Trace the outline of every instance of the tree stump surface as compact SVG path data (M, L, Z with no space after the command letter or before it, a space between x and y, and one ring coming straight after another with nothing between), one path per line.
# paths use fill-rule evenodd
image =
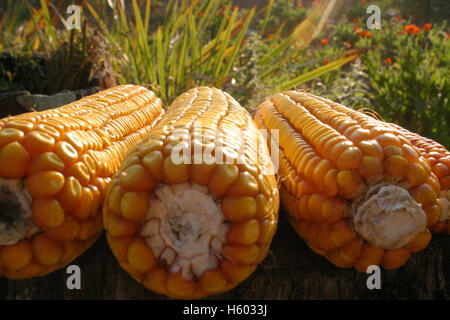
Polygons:
M381 270L381 289L368 290L366 283L369 274L359 272L352 269L342 269L335 267L324 258L313 253L297 235L288 223L284 212L280 211L279 225L268 255L251 276L237 287L226 293L205 298L207 299L304 299L439 299L446 300L450 298L450 262L449 237L445 235L435 235L427 248L412 256L404 266L395 270ZM71 263L81 268L81 289L69 290L66 285L67 278L66 267L43 277L23 280L10 280L0 276L0 299L66 299L70 300L83 299L168 299L146 289L120 268L108 246L104 234L93 246Z

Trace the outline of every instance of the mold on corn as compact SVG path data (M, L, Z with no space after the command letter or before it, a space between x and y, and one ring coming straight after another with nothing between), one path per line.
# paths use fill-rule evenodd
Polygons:
M108 243L120 265L135 279L154 292L181 299L193 299L228 291L246 279L266 256L277 225L279 201L278 190L266 141L259 133L250 115L228 94L218 89L206 87L199 87L188 91L174 100L162 121L137 145L128 154L119 171L114 177L107 194L103 214Z
M101 233L103 224L100 209L107 187L125 155L161 118L163 113L162 104L151 91L139 86L123 85L103 91L58 108L40 112L32 112L0 119L0 275L15 279L42 276L68 264L91 245Z

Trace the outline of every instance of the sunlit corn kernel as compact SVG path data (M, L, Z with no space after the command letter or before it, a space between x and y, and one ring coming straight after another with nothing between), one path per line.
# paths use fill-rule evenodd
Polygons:
M19 241L17 243L3 247L1 251L1 259L5 267L11 270L16 270L21 268L29 264L32 259L32 252L30 243L27 241Z
M127 191L151 191L155 185L155 181L152 177L149 171L142 166L137 164L129 167L120 173L120 177L119 181L122 188Z
M259 223L256 219L252 219L248 221L241 223L235 223L230 225L230 228L226 236L227 243L237 244L248 245L254 244L258 240L260 231Z
M32 204L33 218L37 225L43 228L54 228L59 226L64 220L65 215L63 209L60 205L58 201L53 199L35 199Z
M58 194L62 190L65 183L65 179L63 174L59 172L55 171L40 171L28 177L26 181L27 188L30 194L34 198L46 198L54 196Z
M145 192L126 192L122 197L120 206L122 215L127 219L132 220L130 221L138 222L142 221L145 217L147 213L149 207L148 200L148 194Z
M257 209L257 211L255 217L257 219L261 219L267 216L271 211L271 205L269 201L263 194L259 193L254 197L256 201Z
M157 262L151 251L142 239L133 241L130 245L129 244L127 257L128 261L132 266L138 270L143 272L147 271L155 266Z
M441 163L436 163L432 168L432 170L438 178L444 177L450 174L450 171L445 164Z
M370 184L377 182L383 178L384 168L383 162L380 158L374 157L364 156L362 159L360 164L358 168L358 173Z
M155 181L159 181L162 179L163 175L163 164L164 160L163 155L159 150L155 150L148 153L142 158L142 165L147 169L151 172L150 173L155 180Z
M0 149L0 176L7 178L19 178L23 177L26 173L29 165L30 156L23 146L18 142L12 142Z
M393 145L388 145L383 148L384 149L384 153L386 157L389 157L395 155L404 156L403 153L402 149L400 147Z
M91 178L91 176L87 167L83 162L76 162L68 167L65 172L65 175L74 177L79 181L81 185L86 186L89 182Z
M239 171L236 165L230 164L217 164L215 167L209 183L209 187L210 191L214 196L219 197L224 195L226 191L232 184L236 182L239 176Z
M227 282L223 274L220 270L207 270L209 271L205 271L199 280L199 285L201 289L202 290L206 292L213 293L217 292L221 290L226 286Z
M188 281L185 280L182 275L180 271L176 273L167 275L167 283L166 281L167 290L172 294L179 297L190 297L196 290L198 285L194 282Z
M163 142L158 140L152 140L147 143L146 143L140 147L138 153L139 157L144 157L148 154L155 151L159 151L161 150L163 146Z
M65 215L63 222L56 227L46 230L46 234L52 238L57 240L64 241L71 241L75 239L80 229L80 224L73 218L69 215Z
M400 139L395 135L391 133L384 133L380 135L379 135L375 138L377 141L383 148L389 145L394 145L400 147L401 147L402 143Z
M259 253L259 247L255 245L225 245L223 249L223 253L226 258L235 263L244 264L251 264L255 263L258 257Z
M80 221L88 218L93 206L93 196L92 192L89 188L85 187L82 187L81 192L80 198L77 204L74 208L70 213L75 218Z
M340 170L355 169L357 168L360 162L363 155L361 151L356 147L353 146L349 147L340 154L336 161L337 168Z
M417 202L421 204L423 208L436 204L437 198L437 196L435 192L431 186L427 184L422 184L412 190L412 193L416 202Z
M386 252L383 258L382 265L384 269L388 270L397 268L401 266L406 263L406 262L409 258L411 253L409 249L401 248L397 249L391 250L386 251Z
M273 219L264 219L264 220L260 222L259 235L259 239L258 237L257 243L261 245L268 244L270 243L275 233L277 225L277 221Z
M428 177L425 168L421 165L417 163L412 163L408 165L408 169L407 178L409 182L410 182L414 185L418 185L424 183Z
M348 221L347 220L343 220L335 223L332 226L332 230L330 235L330 239L336 247L341 247L354 239L356 235L352 228L350 226Z
M383 159L384 155L384 153L383 149L376 140L363 140L358 143L358 146L365 156L375 157L378 158Z
M235 284L239 283L243 281L252 273L254 268L252 266L243 264L237 264L225 259L221 261L221 263L220 268L223 273L225 276L228 282Z
M359 175L352 171L348 170L339 171L339 172L337 176L337 181L341 195L345 196L348 195L352 195L357 191L359 187L362 183L362 181Z
M38 131L32 131L26 134L21 143L26 148L30 155L35 155L40 153L47 152L52 150L55 144L55 139L51 136L46 133Z
M407 160L403 157L399 155L395 155L388 157L385 161L385 167L386 173L390 175L399 179L403 179L406 175L408 172L408 167L409 165Z
M441 215L441 210L439 206L439 205L436 204L425 208L424 210L427 218L427 227L431 227L436 225L439 221L439 219Z
M60 141L56 143L54 151L56 155L60 158L66 163L71 163L77 160L78 156L78 153L74 147L68 143L64 141Z
M325 201L324 202L321 208L321 215L324 222L329 223L333 223L342 219L345 217L346 209L346 202L338 198L330 198Z
M34 126L33 122L26 120L14 119L9 121L5 124L5 128L14 128L19 130L25 133L27 133L32 130L32 129Z
M234 184L229 187L227 191L227 195L236 196L253 196L257 194L259 189L257 180L255 179L253 175L246 171L240 172L238 178Z
M40 171L47 171L49 170L63 172L65 167L64 163L55 153L51 152L47 152L36 155L38 156L33 157L28 170L28 175L31 175Z
M109 214L105 222L105 228L109 233L113 237L129 237L135 234L137 230L137 225L131 221L123 218L115 214Z
M121 214L121 199L124 193L122 189L119 185L113 185L110 190L109 194L109 198L107 199L108 203L108 208L113 212L117 214Z
M23 132L17 129L13 128L5 128L0 130L0 148L12 142L16 141L20 141L22 140L24 136Z
M226 220L240 222L248 220L254 217L256 213L257 209L256 200L252 197L242 197L228 196L223 199L221 205L223 213L224 213Z
M50 266L56 264L61 259L63 252L61 247L58 242L52 239L44 234L40 234L33 238L32 247L33 257L40 263L46 266Z

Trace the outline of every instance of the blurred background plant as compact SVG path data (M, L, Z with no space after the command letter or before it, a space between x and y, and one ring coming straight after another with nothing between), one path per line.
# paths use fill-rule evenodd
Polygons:
M250 110L271 94L295 87L306 89L356 108L372 108L384 118L450 146L448 130L450 119L448 70L449 60L448 19L449 1L427 0L410 1L320 0L254 0L257 6L249 8L249 1L229 0L171 0L167 1L147 0L54 0L0 0L0 91L28 90L34 93L52 93L67 89L78 89L94 85L104 88L120 83L133 83L152 86L167 104L176 96L194 86L206 84L224 88ZM69 31L63 28L68 4L78 4L82 9L81 30ZM380 30L366 30L367 8L371 4L380 5L382 14L382 26Z

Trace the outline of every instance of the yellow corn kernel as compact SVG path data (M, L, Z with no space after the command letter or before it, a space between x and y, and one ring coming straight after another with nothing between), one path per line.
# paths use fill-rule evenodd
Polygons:
M252 197L240 197L228 196L222 199L222 209L227 220L235 222L247 221L255 216L257 209L256 200Z
M29 167L28 171L28 175L32 175L40 171L54 171L63 172L65 167L64 162L54 153L50 152L46 152L36 155L32 160Z
M122 214L125 218L134 222L141 222L145 217L147 213L149 207L148 200L148 196L146 192L126 192L122 197L120 205L120 210Z
M155 181L150 174L143 166L137 164L129 167L120 173L120 185L124 190L131 191L147 191L153 189L155 185Z
M28 265L32 258L31 246L29 242L25 241L20 241L12 245L3 247L1 251L1 259L6 268L12 270L16 270Z
M127 259L131 266L138 270L143 272L147 271L152 268L155 267L157 262L151 251L142 239L137 239L131 243L128 247L128 252Z
M21 144L17 142L12 142L0 149L0 176L7 178L19 178L23 177L26 173L28 169L30 158L29 154Z
M59 226L64 220L64 211L57 200L51 199L37 199L33 201L32 207L33 217L36 224L43 228L55 228Z
M223 196L228 188L238 179L239 175L239 171L236 165L230 164L218 164L215 168L209 183L209 187L210 191L214 196L218 197Z
M42 171L36 173L32 175L27 178L26 183L28 190L30 194L33 198L46 198L54 196L62 190L65 183L65 179L63 174L59 172L55 171Z
M33 257L40 263L46 266L50 266L55 264L61 260L63 253L63 251L60 245L54 240L44 234L39 234L33 238L32 243L32 247Z

